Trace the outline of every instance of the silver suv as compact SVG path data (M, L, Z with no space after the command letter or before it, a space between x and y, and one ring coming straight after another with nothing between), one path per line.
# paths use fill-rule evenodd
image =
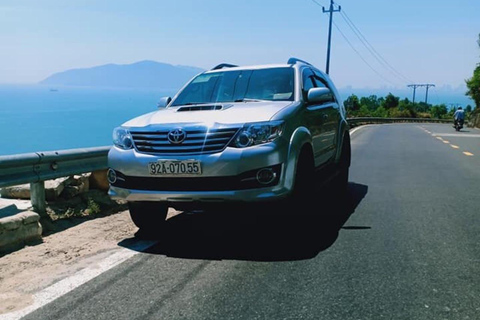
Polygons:
M231 205L233 209L239 205L282 204L274 207L283 212L296 212L289 204L305 205L307 200L315 197L315 185L326 183L340 195L346 190L350 163L350 144L349 129L342 100L329 76L303 60L292 58L285 64L241 67L228 64L221 64L194 77L173 98L167 97L160 99L159 110L135 118L114 129L112 147L108 155L108 177L110 185L109 195L114 199L127 199L132 220L142 230L151 231L159 227L165 221L168 207L180 210L209 208L218 205Z

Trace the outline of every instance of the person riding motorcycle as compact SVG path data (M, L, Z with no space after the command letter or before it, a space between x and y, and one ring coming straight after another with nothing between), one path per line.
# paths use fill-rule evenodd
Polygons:
M460 125L460 128L463 127L464 120L465 116L464 111L461 106L460 108L459 106L458 110L455 111L454 116L454 126L456 129L457 123Z

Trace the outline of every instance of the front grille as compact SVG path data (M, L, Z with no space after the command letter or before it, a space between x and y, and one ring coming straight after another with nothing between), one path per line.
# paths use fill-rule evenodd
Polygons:
M146 131L130 131L136 148L140 152L152 154L196 154L220 152L224 149L239 129L238 127L220 128L194 127L190 128L186 127L181 129L187 134L185 140L179 144L172 144L168 139L168 134L173 128Z

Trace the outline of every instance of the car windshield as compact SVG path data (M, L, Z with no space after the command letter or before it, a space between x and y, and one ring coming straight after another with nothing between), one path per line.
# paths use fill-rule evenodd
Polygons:
M277 68L249 70L226 71L201 74L188 84L175 100L172 106L199 104L223 102L237 102L262 100L275 101L293 101L294 75L294 69L289 67Z

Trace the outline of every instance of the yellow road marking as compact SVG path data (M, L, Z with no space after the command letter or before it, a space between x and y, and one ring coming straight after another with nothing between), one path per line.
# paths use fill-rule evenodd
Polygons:
M451 144L450 146L455 149L458 149L459 147L455 145L453 145Z
M475 155L469 152L464 152L462 153L468 156L472 156Z

